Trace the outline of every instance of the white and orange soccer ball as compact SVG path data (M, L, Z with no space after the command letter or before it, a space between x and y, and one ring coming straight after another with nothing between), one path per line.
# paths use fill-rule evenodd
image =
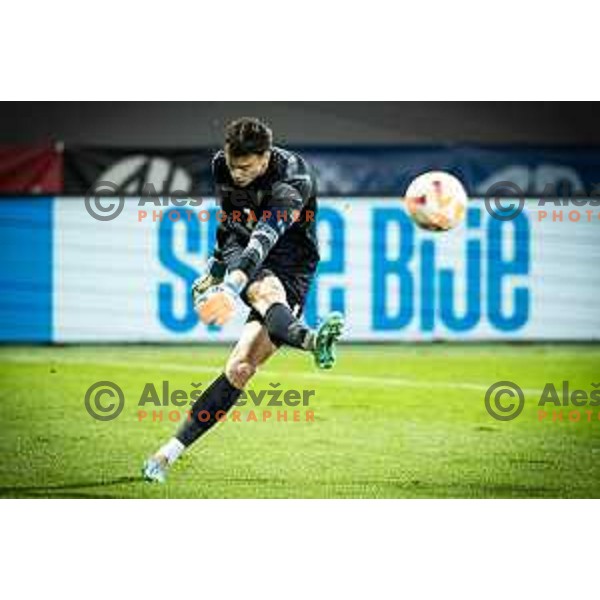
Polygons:
M460 225L465 217L468 200L468 195L463 185L454 175L441 171L432 171L421 174L410 183L405 195L408 211L415 223L421 228L432 231L448 231Z

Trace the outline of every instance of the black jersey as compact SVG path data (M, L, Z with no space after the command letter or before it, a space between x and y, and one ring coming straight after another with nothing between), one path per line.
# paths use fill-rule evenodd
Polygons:
M243 246L244 250L236 264L229 267L242 269L251 277L270 253L283 257L288 255L296 260L318 260L318 245L316 231L316 219L317 207L315 178L302 156L274 146L266 172L244 188L236 186L229 171L223 151L218 152L213 159L212 168L217 199L223 212L217 232L217 240L214 257L220 258L225 244L232 243Z

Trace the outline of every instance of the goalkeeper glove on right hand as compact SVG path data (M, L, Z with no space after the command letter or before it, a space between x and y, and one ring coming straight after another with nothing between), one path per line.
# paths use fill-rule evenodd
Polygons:
M212 257L208 261L206 268L199 278L195 280L192 286L192 295L194 307L197 306L203 294L210 288L221 283L223 281L226 271L226 264Z

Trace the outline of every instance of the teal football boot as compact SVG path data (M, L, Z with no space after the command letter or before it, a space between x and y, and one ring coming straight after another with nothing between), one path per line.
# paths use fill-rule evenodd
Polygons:
M335 345L343 333L344 321L342 314L334 312L327 316L323 323L319 327L316 332L315 339L315 346L312 352L315 360L316 366L321 369L331 369L336 362Z

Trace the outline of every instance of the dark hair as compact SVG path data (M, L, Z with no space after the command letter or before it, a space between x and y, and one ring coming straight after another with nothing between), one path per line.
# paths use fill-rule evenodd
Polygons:
M271 148L272 142L272 131L268 126L256 118L246 117L242 117L228 124L225 131L225 142L231 155L238 157L253 154L262 154Z

